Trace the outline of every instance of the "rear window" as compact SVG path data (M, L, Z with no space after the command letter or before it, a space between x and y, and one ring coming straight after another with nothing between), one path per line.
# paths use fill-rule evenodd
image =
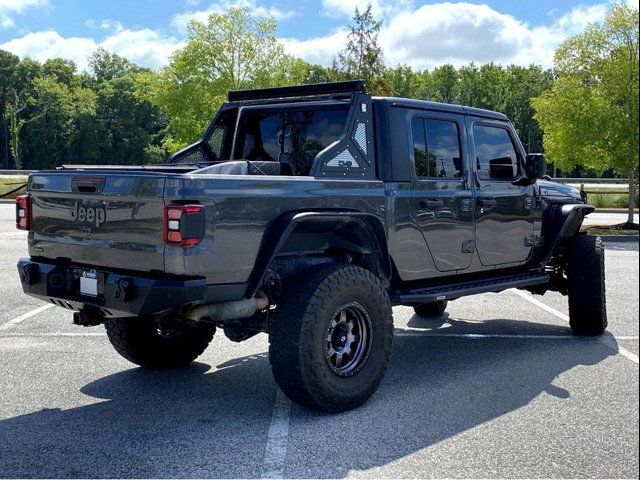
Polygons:
M312 109L296 109L272 111L264 110L249 110L242 113L234 158L256 161L276 161L290 166L292 175L309 176L316 155L339 139L344 132L350 106L346 104L331 107Z
M414 147L414 159L417 178L444 178L455 179L460 178L462 171L462 161L458 126L455 122L446 120L426 119L414 117L412 121L412 132Z

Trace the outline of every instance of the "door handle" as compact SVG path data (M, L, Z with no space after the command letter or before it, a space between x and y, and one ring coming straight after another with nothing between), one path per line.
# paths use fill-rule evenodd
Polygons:
M496 200L489 198L478 198L477 201L478 206L482 207L489 208L496 206L498 202Z
M444 204L442 200L432 198L424 200L421 200L420 203L421 208L430 209L435 209L443 207Z

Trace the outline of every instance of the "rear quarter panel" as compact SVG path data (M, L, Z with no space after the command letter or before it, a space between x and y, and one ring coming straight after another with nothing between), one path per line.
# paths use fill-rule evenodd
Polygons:
M287 212L310 210L350 210L373 214L385 225L383 182L375 180L321 179L308 177L253 176L200 175L180 175L167 178L165 188L165 202L182 201L192 201L205 205L207 218L205 238L199 245L186 249L167 246L165 250L165 268L168 273L206 276L208 284L246 283L257 260L258 252L264 236L273 221Z

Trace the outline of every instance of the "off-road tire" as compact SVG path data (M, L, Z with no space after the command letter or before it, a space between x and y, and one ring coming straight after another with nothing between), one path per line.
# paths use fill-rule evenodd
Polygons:
M444 314L448 304L448 300L440 300L438 301L425 303L413 306L414 311L416 315L423 317L439 317Z
M390 301L386 290L378 278L369 271L361 267L341 264L332 264L308 268L300 273L290 285L284 297L277 305L275 317L270 325L269 340L269 357L273 374L278 385L288 398L306 407L329 412L340 412L355 408L367 401L378 388L386 371L393 341L393 321ZM335 313L345 306L354 304L362 306L368 315L371 335L369 353L359 369L346 378L332 371L326 355L328 330Z
M151 369L167 369L184 367L189 364L202 354L212 339L215 333L215 327L207 325L187 324L178 325L168 331L159 332L155 321L149 317L130 317L128 318L114 318L106 320L105 325L108 338L115 349L121 356L133 363Z
M608 324L606 306L605 275L605 254L604 245L600 237L588 235L580 235L575 237L570 250L567 271L569 290L569 310L570 324L573 334L583 336L595 336L603 334Z

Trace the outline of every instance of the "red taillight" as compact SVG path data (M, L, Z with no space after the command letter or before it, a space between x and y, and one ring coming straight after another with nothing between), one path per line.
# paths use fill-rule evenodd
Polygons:
M187 205L173 204L165 205L164 212L164 224L163 229L164 243L170 245L186 247L194 246L200 243L204 236L205 226L204 206L200 205L189 204Z
M31 199L29 195L23 195L16 197L16 228L20 230L29 230L31 221Z

